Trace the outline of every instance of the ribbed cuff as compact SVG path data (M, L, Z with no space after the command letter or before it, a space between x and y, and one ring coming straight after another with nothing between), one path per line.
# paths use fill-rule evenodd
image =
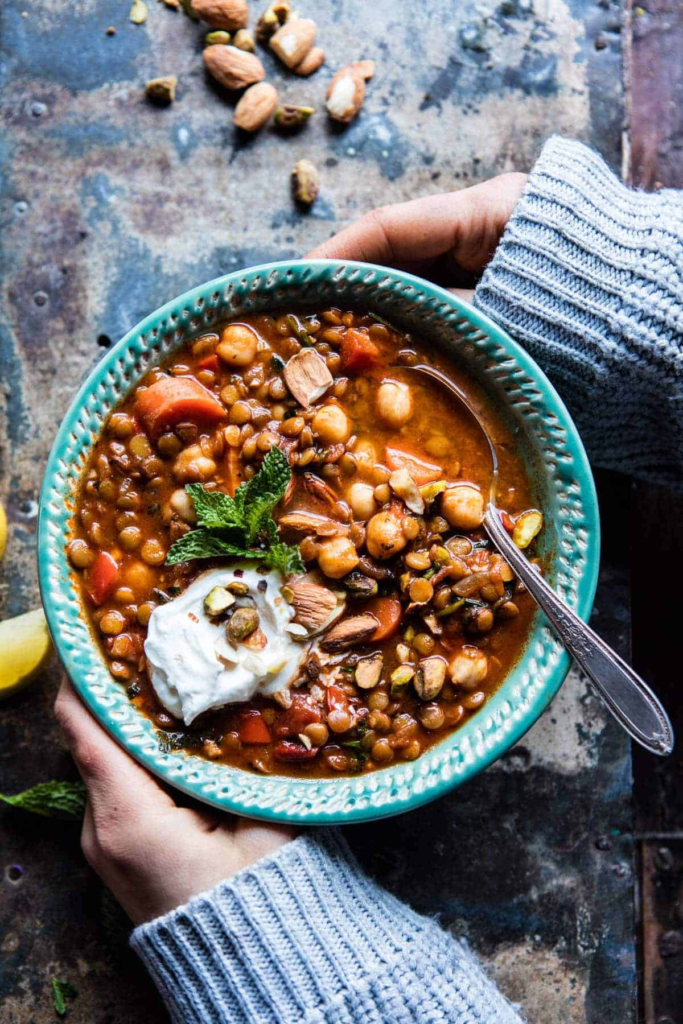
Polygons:
M180 908L135 930L130 943L149 969L174 1021L181 1022L304 1022L389 1021L395 1024L427 1020L457 1024L519 1024L519 1017L486 978L474 958L433 922L412 911L366 877L336 830L325 830L303 836Z
M549 375L569 407L594 463L662 483L681 484L683 461L683 195L670 189L650 195L624 187L597 154L580 143L554 138L545 145L500 244L475 293L476 304L521 342Z

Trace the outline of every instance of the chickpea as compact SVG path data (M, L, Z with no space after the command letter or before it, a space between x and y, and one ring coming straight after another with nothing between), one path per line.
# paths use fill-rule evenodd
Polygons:
M421 747L419 739L413 739L401 752L403 759L411 761L417 759L421 752Z
M99 628L101 632L107 635L116 635L122 632L125 627L126 620L123 614L116 610L111 610L106 612L101 618L99 622Z
M484 653L476 647L466 646L450 661L449 671L452 682L466 690L474 690L486 677L488 670L488 659Z
M169 500L169 504L172 510L184 521L188 523L195 523L197 519L193 501L184 489L180 488L174 491Z
M390 426L397 428L402 427L411 417L413 412L411 393L408 386L397 381L386 380L382 383L377 393L377 410L381 418Z
M111 417L108 425L109 429L117 438L126 439L132 436L135 428L134 422L131 417L124 413L114 413Z
M159 565L165 560L166 552L161 542L153 538L144 542L140 551L141 556L144 562L150 565Z
M402 550L406 544L406 539L401 527L401 521L389 511L376 513L367 523L367 547L370 554L373 558L383 559L391 557Z
M355 482L350 488L348 494L349 502L355 518L362 521L365 521L371 518L377 510L377 505L374 496L374 488L369 484L359 482Z
M217 347L216 352L223 361L229 365L239 367L247 367L252 363L255 357L258 345L258 338L251 328L241 324L229 324L222 330L220 342Z
M385 690L373 690L370 694L367 701L368 706L371 711L384 711L389 704L389 697Z
M303 431L305 424L303 417L299 416L290 416L289 418L283 419L279 428L280 432L287 437L296 437Z
M194 444L183 450L174 461L173 473L178 481L195 482L210 478L216 471L216 464L214 460L204 455L199 444Z
M74 567L81 569L87 568L93 564L95 558L95 554L86 541L81 539L75 539L68 544L67 551L69 559Z
M371 752L372 759L380 763L388 763L393 760L394 752L387 738L381 738L374 743Z
M440 729L445 724L445 714L443 710L439 705L433 704L426 704L418 709L418 717L424 729L431 731Z
M339 536L330 539L318 545L316 555L319 567L324 574L334 579L340 579L354 569L359 564L359 557L355 547L349 537Z
M269 451L272 447L277 446L278 441L278 437L275 433L268 431L264 431L258 436L257 445L258 449L263 452Z
M377 462L377 455L375 446L372 441L366 439L362 439L357 441L353 448L353 452L356 458L359 471L367 476L371 474Z
M376 499L380 504L384 504L389 501L391 494L390 488L388 484L379 484L374 489L374 495Z
M139 606L136 615L139 625L146 627L156 606L155 602L145 602Z
M352 720L351 713L347 710L340 708L335 708L329 712L327 719L327 723L330 730L335 733L342 733L347 731L351 728Z
M337 405L329 404L324 406L316 412L311 424L312 429L325 444L337 444L347 442L351 432L351 425L343 409Z
M446 490L442 496L441 511L452 527L467 530L474 529L482 525L484 514L484 497L478 488L472 484L460 484Z
M321 747L326 743L329 736L329 731L327 726L323 723L309 723L304 729L304 733L315 747Z
M426 441L425 448L428 453L436 457L445 457L448 453L450 446L448 438L440 434L434 434Z
M135 550L140 544L142 540L142 532L139 527L130 525L123 528L119 534L119 541L121 545L125 550L130 551Z

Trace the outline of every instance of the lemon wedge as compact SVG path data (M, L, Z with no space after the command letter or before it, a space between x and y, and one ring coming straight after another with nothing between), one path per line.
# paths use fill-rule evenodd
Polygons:
M0 502L0 559L2 559L6 547L7 537L7 522L5 510Z
M0 699L10 696L29 685L47 665L52 651L52 646L43 609L38 609L0 622Z

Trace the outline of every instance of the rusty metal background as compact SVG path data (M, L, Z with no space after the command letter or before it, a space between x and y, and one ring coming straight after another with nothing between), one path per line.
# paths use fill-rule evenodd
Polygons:
M153 308L199 281L254 262L302 253L374 205L467 185L504 170L529 168L546 137L557 132L592 142L618 171L622 162L621 11L611 0L484 0L475 8L464 1L301 0L300 13L315 16L329 64L309 81L285 74L266 53L267 73L286 99L321 105L332 68L362 56L378 61L362 115L347 130L330 125L321 114L291 139L267 128L257 139L237 138L231 123L232 101L206 80L201 67L201 28L152 0L144 27L128 23L128 0L3 0L0 10L0 247L0 492L11 522L10 543L0 570L1 616L17 614L38 601L34 560L36 505L43 464L57 425L79 380L107 346ZM349 838L370 871L423 912L438 913L447 927L466 937L508 994L536 1024L627 1024L635 1019L632 835L629 744L577 677L572 677L544 718L508 757L454 796L402 818L350 830ZM166 1019L154 992L121 940L121 923L80 856L77 827L42 821L4 807L0 812L0 1017L9 1024L53 1021L48 979L55 974L71 979L80 991L68 1014L74 1024L149 1024ZM44 779L74 775L50 712L60 672L56 664L31 690L0 706L0 792L12 792ZM609 530L595 622L623 652L628 646L629 610L624 536ZM315 159L322 172L321 196L308 216L293 208L288 170L302 155ZM142 96L146 79L171 72L179 77L178 99L168 110L152 107ZM623 480L601 479L602 512L621 509L629 497Z

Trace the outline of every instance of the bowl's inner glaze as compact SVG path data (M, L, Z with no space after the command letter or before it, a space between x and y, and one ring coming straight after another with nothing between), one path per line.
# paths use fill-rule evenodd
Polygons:
M107 416L145 371L211 325L247 312L329 305L371 309L413 334L423 346L436 345L447 351L502 409L517 438L547 520L541 552L551 581L580 614L588 614L594 593L599 547L597 512L592 479L580 441L563 406L537 367L507 336L472 308L440 289L408 275L364 265L326 261L303 261L257 268L200 286L146 319L105 356L82 387L64 421L49 460L41 500L39 556L42 594L53 638L76 687L102 723L147 767L194 796L225 808L265 818L307 823L358 820L399 812L434 797L478 771L510 746L535 720L561 685L569 659L537 614L527 648L514 670L479 715L415 762L403 763L363 777L308 780L257 776L181 753L160 753L155 727L130 705L124 689L111 677L85 620L64 551L71 524L74 496L82 468Z

